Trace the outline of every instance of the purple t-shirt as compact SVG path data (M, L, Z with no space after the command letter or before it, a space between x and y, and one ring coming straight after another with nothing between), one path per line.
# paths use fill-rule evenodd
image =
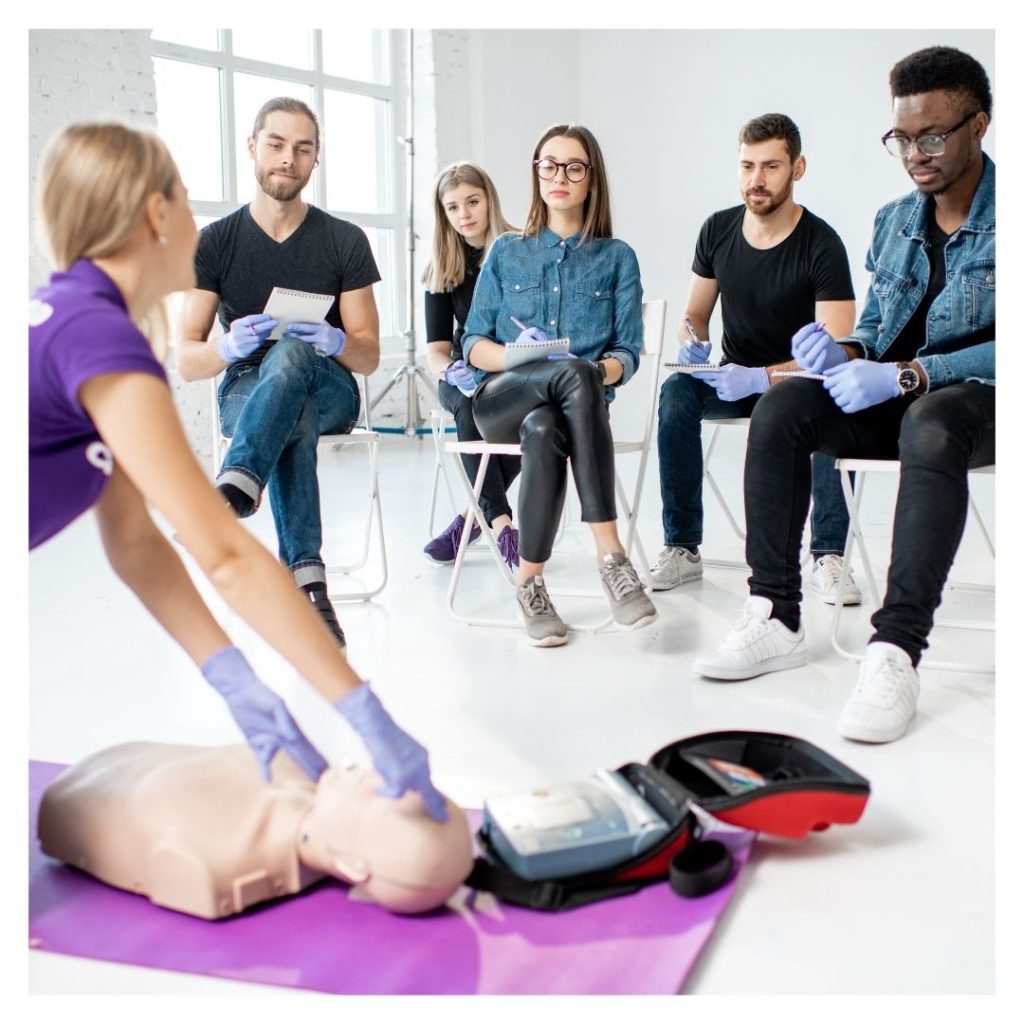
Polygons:
M35 291L29 309L29 549L49 539L98 501L113 470L113 457L77 398L80 387L92 377L110 372L139 372L151 374L166 382L166 375L144 335L130 319L123 298L113 281L93 263L80 259L67 271L53 274L49 283Z

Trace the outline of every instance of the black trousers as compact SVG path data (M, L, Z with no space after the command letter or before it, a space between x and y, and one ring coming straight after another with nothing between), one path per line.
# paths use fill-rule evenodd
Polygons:
M900 459L901 468L886 593L883 606L872 616L873 640L893 643L908 653L916 666L925 647L948 573L963 533L968 507L967 470L995 463L995 388L975 382L958 383L915 398L897 398L851 415L843 413L817 381L794 379L772 387L756 405L751 418L744 477L750 593L773 601L773 615L794 630L799 625L801 537L811 494L810 452L821 451L836 457Z
M502 515L511 516L511 509L507 497L508 490L520 472L520 456L491 456L484 476L480 497L480 504L488 525ZM442 407L451 413L455 419L457 437L459 441L478 441L483 439L473 417L472 399L464 395L456 388L441 380L438 385L439 400ZM470 481L475 482L480 460L480 455L463 454L461 458Z
M473 396L473 411L476 423L486 442L522 444L522 476L518 504L520 556L526 561L541 563L549 560L564 500L567 476L565 460L570 459L585 522L607 522L615 519L613 442L603 383L596 365L584 360L544 360L488 377Z

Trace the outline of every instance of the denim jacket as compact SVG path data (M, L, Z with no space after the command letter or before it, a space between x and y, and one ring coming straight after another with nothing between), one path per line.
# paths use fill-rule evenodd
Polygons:
M995 164L983 153L983 171L966 220L946 243L946 286L933 301L926 320L926 341L916 357L929 376L929 390L966 380L995 385ZM930 270L926 246L929 203L924 195L915 191L886 205L877 213L866 268L873 274L864 310L852 335L843 341L859 344L869 359L883 361L885 352L914 313L926 291ZM958 339L990 327L992 339L958 349Z
M504 344L514 341L520 331L511 318L544 330L549 338L569 337L571 353L592 360L613 356L624 366L621 384L625 384L637 370L643 335L641 311L642 289L637 258L631 247L619 239L593 239L582 242L578 235L564 240L547 227L537 236L524 237L507 233L494 241L479 274L462 342L464 358L469 362L472 349L482 337ZM478 382L485 378L488 372L477 370ZM612 400L612 389L606 388L606 400Z

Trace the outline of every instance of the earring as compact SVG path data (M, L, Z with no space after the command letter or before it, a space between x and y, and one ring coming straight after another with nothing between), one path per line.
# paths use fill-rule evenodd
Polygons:
M157 241L160 246L165 246L169 244L169 237L162 235L157 235Z

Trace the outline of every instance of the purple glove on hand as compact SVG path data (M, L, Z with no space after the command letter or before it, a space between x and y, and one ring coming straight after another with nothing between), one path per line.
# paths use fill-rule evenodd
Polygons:
M443 378L449 385L458 389L463 392L476 390L476 379L474 371L466 365L465 360L459 359L448 366L443 373Z
M706 363L710 355L712 346L711 342L701 342L687 341L679 347L676 362L686 364L697 364Z
M527 327L522 329L512 344L547 341L548 337L542 329L534 327Z
M234 647L227 647L209 657L200 668L205 679L225 699L232 714L257 758L262 778L270 782L270 762L279 750L284 750L312 780L316 781L327 767L327 763L303 734L281 698L260 681L240 650Z
M366 681L357 688L334 702L333 706L344 717L360 736L370 755L375 769L384 780L384 785L378 792L382 795L394 798L400 797L406 790L412 790L420 795L429 815L440 823L449 819L443 796L435 789L430 779L428 755L424 747L402 730L391 718Z
M286 328L284 336L295 338L313 346L319 354L325 357L331 357L339 355L344 348L346 341L346 334L339 328L335 328L324 322L317 323L290 323Z
M250 355L263 344L278 325L278 321L269 315L263 313L244 316L233 321L227 331L216 340L217 348L220 355L226 362L231 363Z
M691 375L715 388L718 397L724 401L736 401L753 394L763 393L768 387L769 381L764 367L744 367L734 363L727 363L718 370L696 372Z
M833 340L832 336L825 330L823 324L816 322L804 326L793 335L791 352L794 358L802 368L814 373L822 373L827 369L848 362L848 356L845 350Z
M856 413L902 394L897 382L899 370L895 363L877 362L861 359L855 359L823 371L826 377L824 385L839 408L846 414Z

